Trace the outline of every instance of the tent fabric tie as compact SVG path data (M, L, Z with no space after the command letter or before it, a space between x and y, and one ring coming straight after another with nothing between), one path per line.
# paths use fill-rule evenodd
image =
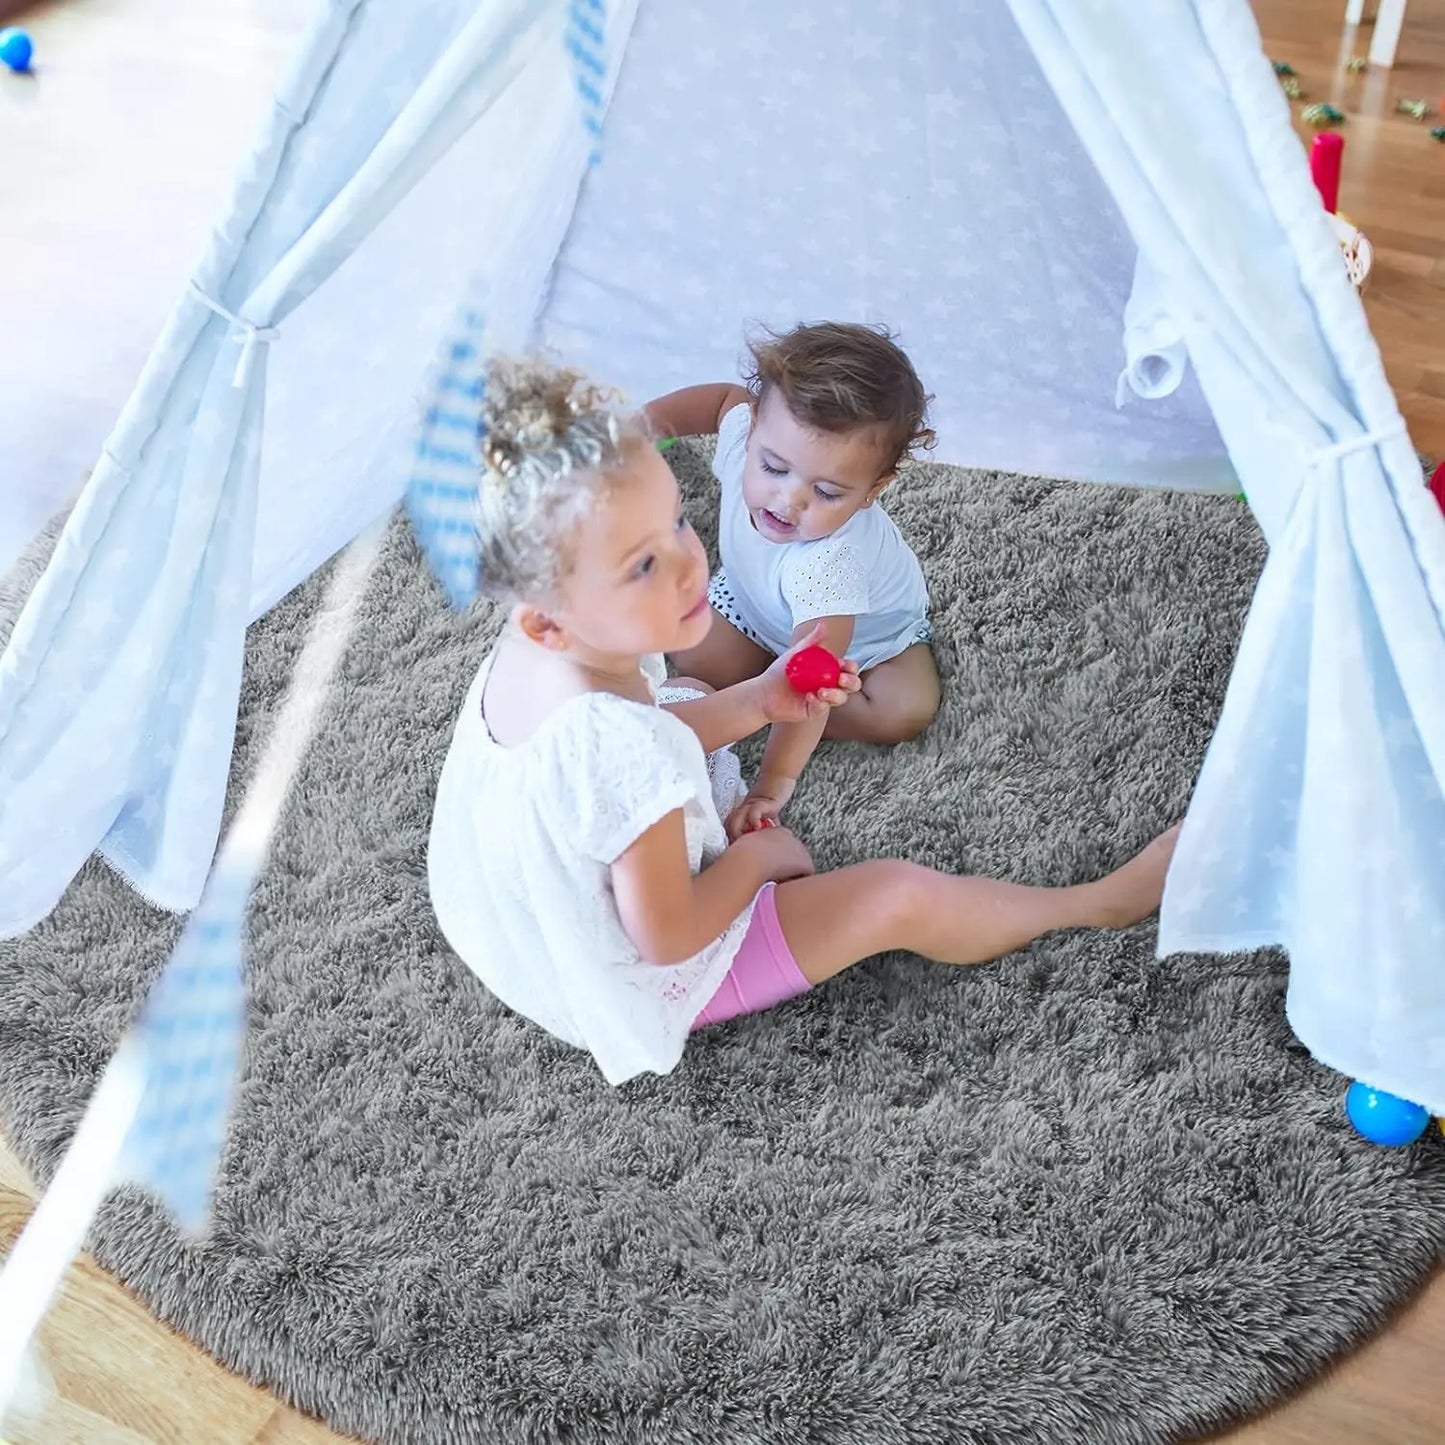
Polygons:
M256 346L267 343L279 337L279 329L273 326L264 326L236 314L210 295L193 279L188 286L193 295L213 312L231 323L231 339L243 343L233 377L232 385L238 388L243 386L249 376L255 357Z
M1369 450L1384 443L1407 435L1407 429L1403 421L1397 418L1393 423L1345 441L1314 449L1306 457L1306 466L1311 469L1361 451Z

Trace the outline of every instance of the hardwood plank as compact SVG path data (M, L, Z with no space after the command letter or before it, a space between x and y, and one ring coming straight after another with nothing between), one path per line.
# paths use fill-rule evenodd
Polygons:
M256 1439L255 1445L336 1445L342 1438L317 1421L279 1405L275 1412Z
M1354 34L1340 25L1343 8L1327 0L1255 0L1254 8L1268 54L1293 66L1305 96L1292 107L1301 141L1308 146L1315 132L1299 118L1305 103L1328 99L1346 113L1340 209L1365 231L1376 248L1375 269L1365 296L1366 310L1399 403L1418 450L1445 458L1445 418L1425 377L1445 365L1445 297L1445 145L1431 138L1429 129L1445 120L1438 112L1445 99L1445 6L1418 4L1410 8L1394 68L1354 74L1345 69L1348 56L1367 54L1371 26L1363 25ZM1421 123L1394 110L1400 98L1424 98L1436 112Z
M1404 1308L1376 1338L1343 1360L1294 1398L1218 1438L1229 1445L1437 1445L1445 1436L1445 1404L1438 1386L1438 1361L1445 1356L1445 1273L1438 1273L1416 1299Z
M72 1440L84 1445L249 1445L262 1439L285 1445L314 1445L343 1439L231 1373L158 1321L87 1255L74 1265L40 1332L40 1354L53 1379L55 1393L35 1419L6 1422L10 1445L55 1445ZM33 1207L33 1183L11 1150L0 1140L0 1255L8 1252Z
M50 1404L43 1415L32 1421L20 1421L10 1425L6 1442L10 1445L150 1445L149 1438L118 1425L80 1406L62 1399Z

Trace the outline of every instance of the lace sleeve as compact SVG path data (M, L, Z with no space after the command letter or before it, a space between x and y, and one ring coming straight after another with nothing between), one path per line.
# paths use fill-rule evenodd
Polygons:
M860 615L868 611L869 601L868 581L860 551L852 542L826 539L816 544L790 547L790 555L781 580L784 597L790 608L795 626L820 617Z
M598 693L557 740L558 795L566 799L581 852L599 862L610 865L655 823L697 795L695 772L701 771L701 745L691 730L663 710ZM695 761L687 755L688 744L700 754Z
M640 664L641 670L655 697L658 690L666 684L668 677L666 661L662 654L647 654L642 657Z

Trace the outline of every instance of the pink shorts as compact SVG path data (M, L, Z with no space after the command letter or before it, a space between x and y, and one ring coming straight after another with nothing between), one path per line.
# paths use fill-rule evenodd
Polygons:
M811 985L800 970L788 946L778 920L774 884L768 882L757 895L750 924L732 964L717 990L693 1022L692 1031L748 1014L763 1011L808 991Z

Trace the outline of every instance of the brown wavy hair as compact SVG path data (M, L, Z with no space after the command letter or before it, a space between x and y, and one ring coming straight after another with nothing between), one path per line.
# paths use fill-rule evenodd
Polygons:
M886 326L830 322L797 327L785 333L766 331L749 343L751 364L746 373L748 388L758 405L776 388L796 420L823 433L840 434L867 427L878 430L884 476L933 446L936 434L927 425L927 409L933 398L925 390L909 358Z

